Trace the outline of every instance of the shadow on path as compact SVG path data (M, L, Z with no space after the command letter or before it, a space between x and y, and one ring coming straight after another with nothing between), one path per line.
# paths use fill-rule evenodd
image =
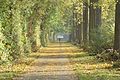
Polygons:
M75 55L72 55L72 52L78 52L79 50L74 51L76 50L75 49L72 45L68 44L66 44L62 45L62 47L58 45L60 44L50 44L49 46L41 49L40 50L38 53L34 53L29 56L32 57L36 58L35 62L30 66L28 71L26 73L22 74L18 77L17 77L12 80L78 80L72 67L72 65L69 60L69 57L73 57Z

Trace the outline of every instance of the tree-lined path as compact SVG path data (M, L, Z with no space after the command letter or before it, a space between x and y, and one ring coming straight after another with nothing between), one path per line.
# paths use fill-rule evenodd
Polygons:
M72 52L76 52L77 50L77 48L70 44L66 43L67 44L62 43L61 45L57 44L51 44L47 46L49 47L41 48L40 51L37 53L30 54L32 55L29 57L35 57L35 61L34 62L27 72L24 74L23 74L16 78L13 79L16 80L78 80L77 75L76 77L75 72L71 63L70 62L69 57L70 57L74 56Z
M55 80L77 80L75 72L81 80L120 80L120 0L0 0L0 80L12 80L16 76L15 80ZM61 45L56 42L69 42ZM78 60L75 63L74 60ZM77 46L78 48L74 47Z

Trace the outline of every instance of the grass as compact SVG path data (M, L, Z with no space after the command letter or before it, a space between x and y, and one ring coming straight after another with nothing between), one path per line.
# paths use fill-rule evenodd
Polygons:
M12 78L17 75L16 74L15 72L3 72L1 73L0 74L0 80L14 80Z
M119 69L115 68L112 68L112 64L109 62L101 62L96 59L95 56L90 56L85 52L82 52L78 53L74 53L75 55L74 59L73 57L72 60L74 67L74 71L75 69L77 76L78 74L79 80L120 80L120 73Z
M0 80L13 80L13 78L21 74L22 73L26 72L27 70L27 68L31 67L29 65L35 60L31 58L25 58L27 59L22 59L18 61L16 62L18 63L12 64L5 64L7 65L3 64L5 65L0 65Z

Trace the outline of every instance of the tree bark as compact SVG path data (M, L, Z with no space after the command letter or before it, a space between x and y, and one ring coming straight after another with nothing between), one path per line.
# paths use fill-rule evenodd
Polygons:
M82 22L78 25L79 33L78 32L79 36L78 38L80 46L84 45L83 44L82 41L83 43L83 23Z
M98 4L99 0L90 0L90 5L89 9L90 7L89 12L89 41L94 41L94 39L92 35L96 33L98 34L99 25L100 27L101 25L101 13L102 11L100 6L98 5L95 6L94 4Z
M89 40L91 40L91 35L93 27L94 29L94 23L93 25L94 19L93 15L94 16L95 15L94 12L93 4L93 0L90 0L89 13Z
M120 0L118 0L117 4L116 5L115 18L115 30L114 43L114 50L115 50L119 51L120 54L120 1Z
M71 36L72 38L72 42L73 44L76 40L76 24L75 20L76 16L75 11L75 4L73 2L73 25L72 32L72 36Z
M84 45L87 45L89 38L89 30L88 17L88 0L87 0L83 2L83 41Z

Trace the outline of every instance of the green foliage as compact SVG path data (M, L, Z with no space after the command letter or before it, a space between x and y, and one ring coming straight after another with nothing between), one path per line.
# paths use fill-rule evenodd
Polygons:
M96 53L94 54L100 53L105 50L107 49L111 49L113 46L114 33L114 29L115 25L114 26L115 22L115 1L113 0L104 1L106 0L103 1L101 0L100 1L98 5L102 7L102 16L101 14L102 21L102 25L100 26L94 26L97 27L93 29L91 33L90 32L91 38L92 40L90 41L89 48L90 52Z
M47 40L47 36L50 30L60 31L67 30L65 27L63 22L64 22L63 14L65 10L65 7L69 7L65 5L64 1L60 1L38 0L21 0L1 0L0 3L0 41L0 60L3 61L7 62L9 61L13 61L20 58L21 57L23 57L32 52L30 51L36 51L42 44L42 46L46 46ZM44 29L39 28L41 27L42 25ZM61 4L59 5L58 6L58 1ZM60 8L61 6L62 8L62 9Z
M12 72L2 72L4 73L0 73L0 80L12 80L13 77L16 76L16 73Z
M94 29L92 33L91 32L92 37L92 41L90 43L90 50L89 48L90 52L97 53L101 53L103 50L112 48L113 46L113 41L114 33L113 29L114 31L113 26L102 26L97 29Z
M1 4L2 3L0 8L1 12L0 17L1 21L0 24L1 22L0 31L0 44L2 48L0 50L1 59L0 60L4 62L4 63L10 61L16 60L17 59L21 56L24 56L24 53L26 53L26 48L22 46L27 45L28 48L28 45L31 45L27 43L29 41L26 35L27 33L27 22L23 22L26 21L27 21L27 18L26 19L25 21L25 18L23 17L28 17L28 15L29 14L30 16L31 12L30 14L29 12L26 16L22 11L23 9L23 11L28 12L27 10L31 10L30 8L32 3L29 2L31 1L25 1L26 2L30 4L28 4L24 5L24 1L23 2L15 0L1 0ZM25 11L25 6L28 9ZM30 50L30 48L27 49ZM24 9L23 7L24 6Z
M61 1L39 0L1 0L0 3L0 29L0 53L1 57L4 53L4 57L6 54L5 60L8 61L8 60L12 61L19 58L19 57L28 55L32 51L37 51L38 47L42 46L46 46L48 41L48 37L47 35L51 33L49 32L55 32L53 33L60 32L71 32L73 28L73 21L75 21L77 25L83 22L83 2L88 0L59 0ZM95 26L99 28L95 28L91 34L93 40L91 40L89 45L88 48L91 52L96 53L101 53L104 49L111 48L113 45L114 23L115 13L114 14L115 8L115 1L113 0L104 1L100 0L98 4L94 4L94 6L97 6L102 7L102 25L100 26ZM77 13L75 20L73 20L73 13ZM73 7L75 8L73 11Z

